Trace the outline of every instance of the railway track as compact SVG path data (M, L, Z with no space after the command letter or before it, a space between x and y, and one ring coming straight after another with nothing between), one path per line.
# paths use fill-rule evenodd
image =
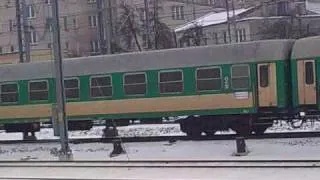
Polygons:
M186 136L155 136L133 137L120 137L98 138L69 138L70 143L76 144L87 143L112 143L116 139L121 139L122 142L149 142L172 141L188 141L192 140L196 141L217 140L233 140L238 136L235 134L229 134L225 135L203 136L197 138L193 138ZM267 133L263 135L251 135L245 138L250 139L264 139L287 138L303 138L320 137L320 132L291 132L289 133ZM29 143L58 143L60 139L40 139L38 140L0 140L0 144L8 144Z
M320 168L320 160L136 160L124 161L118 160L120 161L0 161L0 168Z
M4 179L11 180L87 180L95 180L146 179L213 179L217 178L222 179L230 179L230 177L235 177L240 180L248 179L247 175L250 174L250 177L256 179L265 179L266 173L270 179L279 179L290 173L294 175L295 179L301 179L310 173L312 177L316 179L320 173L320 160L216 160L187 160L159 160L155 161L147 160L145 161L58 161L29 161L25 162L17 161L0 161L0 180Z

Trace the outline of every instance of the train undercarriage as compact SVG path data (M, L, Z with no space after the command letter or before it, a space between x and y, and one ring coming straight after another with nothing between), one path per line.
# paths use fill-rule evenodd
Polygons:
M181 131L185 133L189 136L195 137L200 136L203 132L208 136L213 136L216 131L220 131L232 129L234 131L238 134L246 136L253 132L256 134L263 134L267 128L273 126L273 121L270 119L259 119L255 116L251 115L240 115L218 116L213 116L207 115L209 116L190 116L185 119L179 120L180 127Z
M279 113L275 113L271 111L264 111L263 113L255 114L233 115L212 115L190 116L186 116L175 121L175 122L180 124L180 130L191 137L198 137L204 134L207 136L213 136L218 131L229 131L230 129L242 136L247 136L253 133L261 136L267 129L273 125L274 120L285 120L291 123L294 128L302 125L295 125L296 121L293 120L299 120L299 122L303 123L305 119L310 118L309 116L306 116L306 112L301 113L297 116L289 116L287 112ZM116 128L120 126L127 126L137 121L141 124L161 124L165 118L146 118L144 119L124 119L104 120L105 129L103 131L104 137L117 135L117 131ZM19 132L23 133L23 140L32 140L36 139L35 132L39 132L41 127L40 122L33 122L35 123L11 124L4 124L4 128L6 132ZM72 121L68 121L68 131L89 130L93 127L93 120L74 120ZM319 115L315 118L319 119Z

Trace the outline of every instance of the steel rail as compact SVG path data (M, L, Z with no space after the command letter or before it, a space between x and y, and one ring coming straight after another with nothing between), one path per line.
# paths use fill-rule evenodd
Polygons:
M215 161L205 160L207 161L199 160L191 160L186 161L180 160L171 160L167 161L30 161L26 162L14 161L0 161L0 168L202 168L255 168L320 168L320 160L234 160L221 160Z

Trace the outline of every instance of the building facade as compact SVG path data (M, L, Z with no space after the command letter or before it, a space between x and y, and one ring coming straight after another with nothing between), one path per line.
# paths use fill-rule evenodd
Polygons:
M272 1L260 1L255 3L253 2L251 6L235 10L235 15L233 11L229 11L229 22L227 16L227 12L213 13L199 18L194 22L199 25L194 27L190 26L190 23L185 24L175 29L179 43L178 46L182 47L198 45L234 43L248 41L271 39L300 38L319 34L320 22L320 17L317 13L309 11L306 7L306 1L302 0L284 0ZM203 21L210 22L212 23L203 23ZM200 33L196 33L197 28Z

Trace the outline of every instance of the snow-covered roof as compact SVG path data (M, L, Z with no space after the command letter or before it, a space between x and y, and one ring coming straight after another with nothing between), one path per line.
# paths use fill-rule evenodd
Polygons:
M218 24L222 23L227 22L227 11L223 11L225 12L214 13L210 13L203 16L190 22L180 26L175 29L175 32L178 32L186 30L192 28L196 26L199 26L203 27ZM233 12L234 11L229 11L229 16L230 18L233 17L233 13L236 16L242 13L246 12L253 8L246 8L248 9L241 8L243 9L238 9Z
M320 14L320 1L315 1L317 2L313 1L306 1L306 6L307 10L308 10L315 13Z

